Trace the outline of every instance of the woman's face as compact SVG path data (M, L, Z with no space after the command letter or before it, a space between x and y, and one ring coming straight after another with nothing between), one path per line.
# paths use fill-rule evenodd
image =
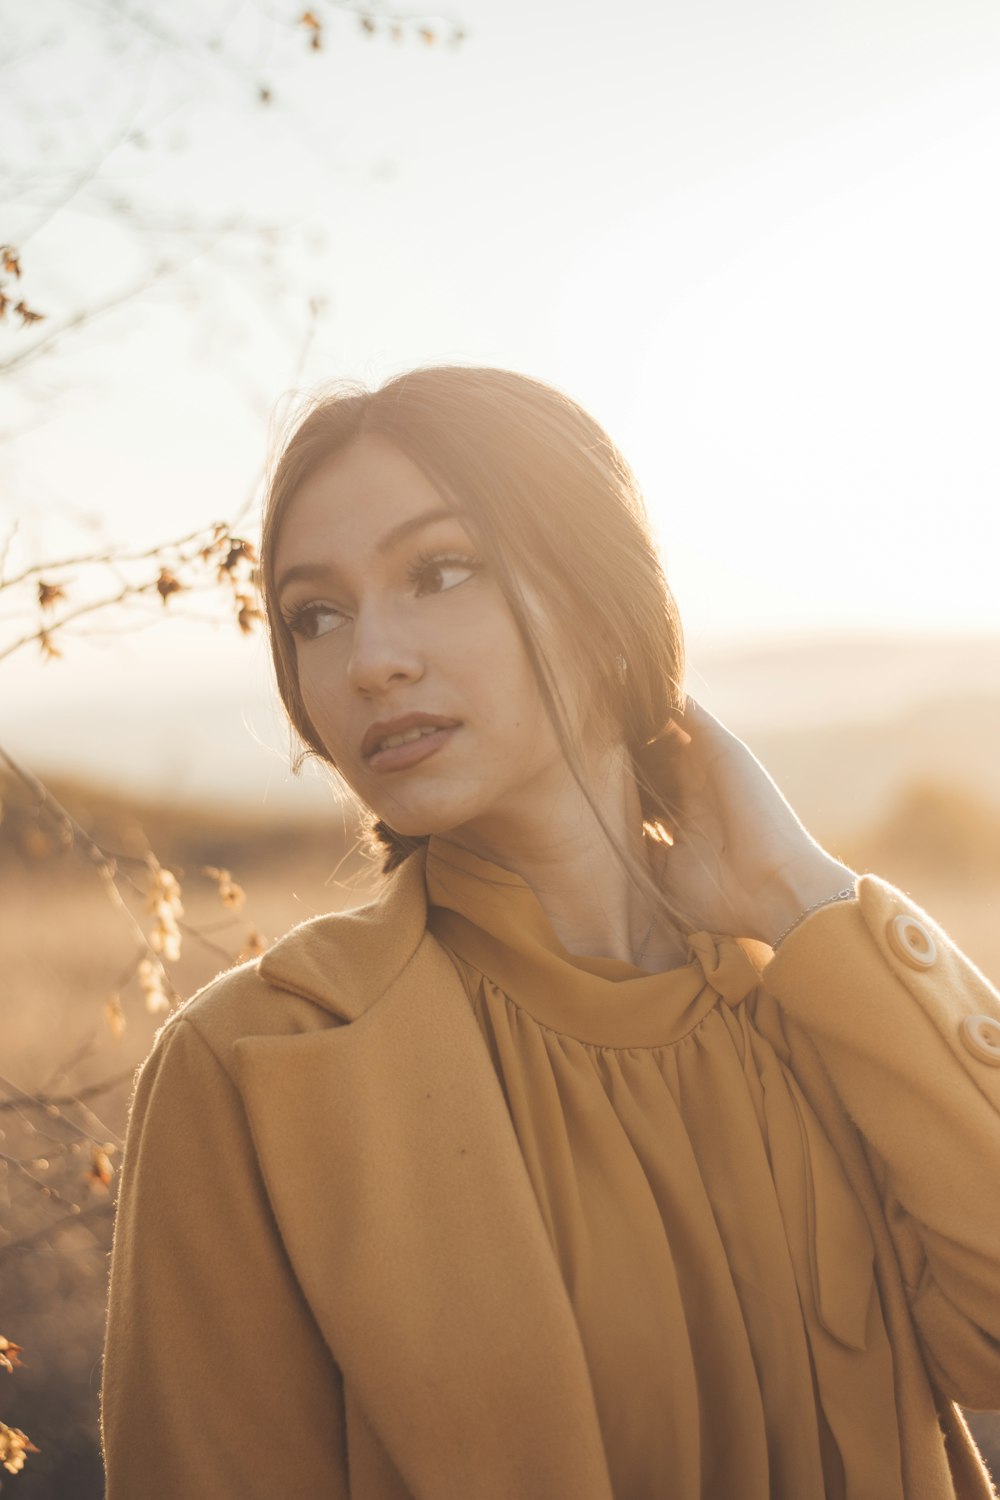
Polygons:
M303 483L285 511L276 548L274 578L279 610L294 634L300 691L307 713L337 769L365 803L402 835L419 835L467 828L488 839L492 828L544 817L569 776L510 607L480 559L473 538L418 467L385 440L366 436L331 458Z

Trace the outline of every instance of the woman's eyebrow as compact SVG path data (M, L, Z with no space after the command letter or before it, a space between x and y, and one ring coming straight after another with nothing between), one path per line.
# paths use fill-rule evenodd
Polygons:
M456 512L445 507L439 507L403 521L388 531L375 546L378 555L385 556L409 536L442 519L461 519Z
M461 521L460 513L445 507L440 507L409 518L394 526L380 538L375 549L378 556L386 556L411 535L441 520L450 519ZM336 576L336 569L325 563L310 562L294 565L285 570L276 582L275 591L279 596L289 584L297 581L318 582Z
M289 585L299 581L313 583L323 582L335 576L335 570L324 563L305 563L291 566L285 570L275 584L275 595L280 596Z

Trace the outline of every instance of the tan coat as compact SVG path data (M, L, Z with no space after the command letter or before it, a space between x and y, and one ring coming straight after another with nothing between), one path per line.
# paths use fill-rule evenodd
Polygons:
M101 1415L110 1500L347 1500L612 1500L583 1348L490 1059L452 961L427 930L422 856L411 857L371 907L304 923L260 960L223 975L166 1022L138 1078L125 1153L112 1265ZM854 900L814 912L773 955L762 944L746 944L762 975L754 1022L794 1073L842 1163L873 1233L877 1282L893 1351L907 1500L982 1500L994 1493L957 1407L1000 1409L1000 996L930 917L891 884L863 874ZM840 1264L827 1256L823 1275L851 1276L846 1242Z

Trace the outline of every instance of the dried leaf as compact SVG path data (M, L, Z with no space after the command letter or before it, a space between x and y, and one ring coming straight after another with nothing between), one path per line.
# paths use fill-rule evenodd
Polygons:
M244 595L238 595L236 601L238 607L237 622L242 633L247 636L253 632L253 621L263 620L263 613L255 607L251 597Z
M43 630L39 632L38 638L40 649L45 660L61 658L62 654L60 650L55 646L48 631Z
M139 983L144 995L147 1010L152 1013L170 1009L170 1002L164 986L164 973L161 965L153 959L143 958L139 963L137 972Z
M116 993L112 993L105 1003L105 1018L114 1041L120 1040L124 1034L126 1027L126 1019L121 1004L120 996Z
M0 1461L5 1469L12 1474L18 1473L24 1467L26 1453L36 1453L40 1452L20 1429L9 1427L0 1421Z
M427 45L434 45L437 40L437 36L435 32L427 27L422 27L418 29L418 34L421 40Z
M242 962L248 959L258 957L266 951L268 945L266 939L254 928L249 928L247 938L243 949L236 962Z
M156 920L149 934L149 945L153 952L161 956L167 962L178 962L181 955L181 935L170 909L164 905L158 908Z
M226 558L220 565L220 570L231 572L241 560L246 560L251 563L255 563L257 559L254 547L250 542L239 538L230 538L230 549Z
M91 1167L83 1176L94 1185L107 1189L113 1180L114 1170L106 1151L98 1146L93 1146L91 1153Z
M21 317L22 326L29 326L43 320L45 315L34 310L28 307L24 300L20 300L14 307L13 312Z
M169 570L162 568L156 583L156 588L165 607L171 595L182 590L183 586Z
M233 879L228 869L206 866L202 870L207 876L216 882L221 902L227 907L234 910L240 909L245 903L245 891Z
M0 262L3 272L20 278L21 272L18 253L13 246L3 244L0 248Z
M166 961L177 962L181 954L181 935L177 920L184 913L179 882L173 872L160 866L153 855L148 856L151 877L147 895L147 910L155 915L155 923L149 935L149 944L154 953L161 955Z
M49 584L39 579L38 586L38 601L42 609L50 609L57 603L65 600L66 596L64 588L58 584Z
M377 28L374 18L368 15L363 15L359 18L362 29L370 35L375 33Z
M175 915L182 916L184 911L180 884L172 871L161 866L154 856L150 855L148 861L150 872L150 883L147 893L147 911L155 911L160 904L166 904Z

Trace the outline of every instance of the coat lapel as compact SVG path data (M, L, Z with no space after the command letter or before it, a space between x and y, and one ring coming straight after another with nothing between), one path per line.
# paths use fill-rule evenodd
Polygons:
M286 1247L305 1295L349 1386L416 1500L548 1499L571 1494L578 1500L610 1500L611 1491L589 1376L573 1313L523 1162L498 1081L460 979L444 950L427 932L422 860L412 855L380 902L364 910L307 924L275 946L260 967L268 982L309 997L350 1023L292 1035L246 1037L236 1044L239 1075L257 1151Z

